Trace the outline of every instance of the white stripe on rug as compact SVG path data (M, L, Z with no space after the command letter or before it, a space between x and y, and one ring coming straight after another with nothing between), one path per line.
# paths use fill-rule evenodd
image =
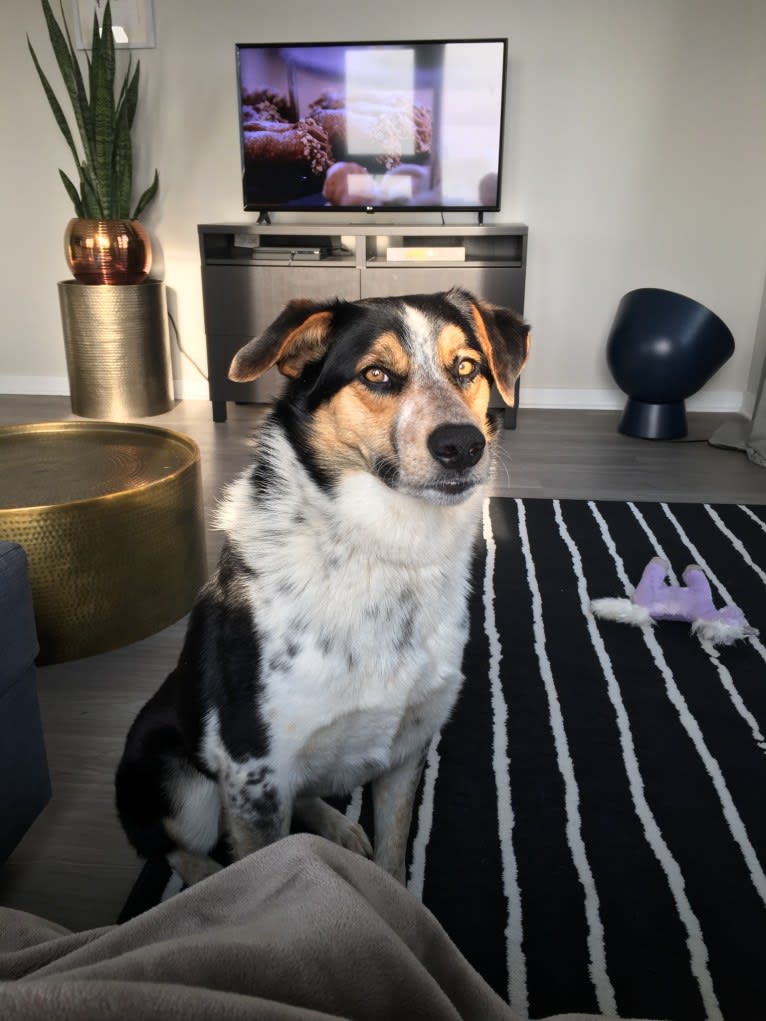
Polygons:
M698 985L707 1016L709 1019L722 1017L709 969L709 958L700 924L687 897L682 872L665 840L646 797L643 779L634 744L630 721L613 668L595 618L590 609L591 598L588 592L579 551L564 524L564 535L576 573L583 615L586 619L589 633L607 684L607 693L615 711L622 754L635 811L644 831L647 841L666 877L671 894L675 902L678 916L686 931L691 970ZM627 593L630 587L630 582L606 521L594 502L589 501L588 505L597 523L604 543L614 563L618 575Z
M749 710L735 684L732 675L721 658L703 645L702 648L718 674L722 686L726 692L735 710L750 729L754 742L762 751L766 752L766 740L755 717ZM657 538L636 506L629 501L628 505L638 523L646 535L656 555L669 563L669 558ZM701 555L695 547L691 546L700 567L704 567ZM667 575L673 584L679 584L670 570ZM634 588L628 580L626 590L631 594ZM689 548L685 535L681 535L682 540L686 542Z
M733 603L733 599L723 584L713 572L698 549L681 527L677 519L667 504L662 502L661 506L666 516L673 525L680 538L692 555L696 564L703 568L711 583L717 590L720 597L727 603ZM753 635L746 639L766 662L766 649L759 639ZM744 553L751 566L754 566L748 554Z
M426 759L421 798L417 818L417 828L412 845L412 857L407 888L422 901L423 895L428 844L430 839L434 813L434 796L440 761L438 750L441 734L439 733L431 740Z
M690 710L686 701L677 685L653 630L645 627L641 629L646 644L664 681L667 695L677 712L681 724L689 736L712 782L733 838L740 848L754 886L766 905L766 877L729 790L718 762L708 748L698 722ZM696 558L697 563L705 569L704 559L688 538L666 503L661 503L661 507L675 528L679 536ZM630 582L625 588L628 594ZM635 507L634 513L641 515Z
M178 873L171 869L171 874L163 891L159 899L160 903L168 900L183 890L185 885L183 880Z
M741 541L726 525L718 513L708 504L704 504L703 506L720 531L726 536L743 561L758 575L763 583L766 584L766 572L759 566L755 563L747 550ZM733 601L729 595L724 596L727 602ZM724 590L721 589L722 595Z
M502 648L495 615L494 586L496 547L492 526L489 500L485 500L483 510L483 535L486 547L486 561L483 590L484 628L489 647L489 674L492 717L493 767L497 796L498 830L503 886L508 911L505 933L508 986L508 1000L512 1009L521 1018L526 1019L529 1014L526 961L523 946L523 921L518 869L513 843L514 816L511 798L510 767L507 726L508 710L503 691L500 671Z
M359 786L352 792L351 797L346 807L345 814L348 819L354 823L358 823L360 818L363 798L363 787Z
M745 505L737 505L738 509L742 511L756 523L760 527L762 531L766 532L766 522L765 522L753 512L751 508Z
M643 516L633 502L628 501L627 505L636 520L637 524L641 527L653 549L655 555L661 557L668 565L668 582L674 586L679 584L679 580L674 571L670 560ZM636 586L629 582L625 592L631 596Z
M566 831L571 854L584 894L584 905L588 932L587 941L589 960L589 971L599 1010L602 1014L613 1015L617 1013L615 993L608 974L605 954L603 925L600 915L600 904L582 833L582 822L579 805L579 792L552 669L546 647L545 623L543 618L542 601L527 529L525 513L521 501L517 500L519 508L519 526L522 550L525 558L527 577L532 597L534 645L547 698L558 767L564 783L565 793ZM559 501L553 501L557 519L561 519Z

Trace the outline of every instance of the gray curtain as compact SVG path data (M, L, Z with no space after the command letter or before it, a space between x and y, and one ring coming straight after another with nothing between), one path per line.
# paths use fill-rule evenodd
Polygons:
M731 447L745 451L750 460L762 467L766 467L766 396L764 383L766 379L766 360L762 369L755 407L752 419L740 418L722 425L715 431L708 441L714 446Z
M719 427L709 439L709 443L715 446L736 448L745 452L750 460L761 467L766 467L766 296L766 284L765 282L760 316L756 334L755 353L751 367L751 380L755 375L758 379L755 389L755 403L752 418L740 417ZM760 368L757 366L760 358Z

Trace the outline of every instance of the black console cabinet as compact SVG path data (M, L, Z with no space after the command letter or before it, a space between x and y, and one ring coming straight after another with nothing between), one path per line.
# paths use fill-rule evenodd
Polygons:
M268 403L280 391L282 379L275 368L250 384L233 383L227 375L233 355L250 339L264 330L292 297L356 299L366 297L435 292L459 285L494 303L511 307L523 315L528 228L524 225L490 226L448 225L386 226L228 224L198 226L199 234L210 395L214 421L226 421L226 401ZM505 427L514 428L518 394L517 384L515 408L505 408ZM465 252L461 261L438 257L456 248ZM504 406L496 393L492 405Z

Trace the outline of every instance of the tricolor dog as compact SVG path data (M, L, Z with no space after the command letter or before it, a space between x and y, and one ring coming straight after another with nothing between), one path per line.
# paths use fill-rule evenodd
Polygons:
M188 884L219 868L208 855L224 834L236 859L288 834L292 821L369 857L402 881L413 801L427 748L456 703L462 680L461 663L468 630L467 603L470 564L488 474L494 425L488 407L492 381L508 404L528 351L528 328L516 314L457 289L444 293L348 302L293 300L267 330L236 353L229 375L236 381L252 381L275 364L287 378L285 390L258 433L251 465L227 489L217 522L227 535L217 570L195 600L177 667L135 718L116 777L117 808L128 837L141 856L164 855ZM363 829L321 799L371 782L374 811L374 851Z

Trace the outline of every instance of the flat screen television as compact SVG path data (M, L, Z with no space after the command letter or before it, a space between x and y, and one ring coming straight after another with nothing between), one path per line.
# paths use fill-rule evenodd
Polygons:
M443 40L439 41L284 44L236 44L244 209L248 210L342 210L492 211L499 210L507 43L505 39Z

